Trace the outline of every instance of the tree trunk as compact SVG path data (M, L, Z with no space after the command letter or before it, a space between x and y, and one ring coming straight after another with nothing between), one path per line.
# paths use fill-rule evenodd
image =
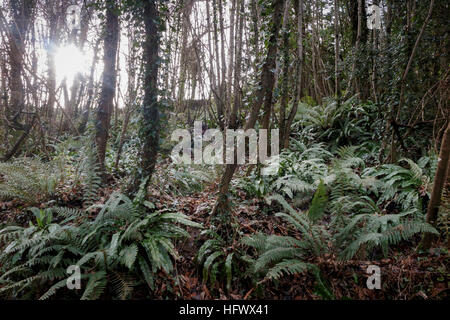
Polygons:
M220 90L223 102L224 101L225 101L224 105L225 109L227 106L226 102L228 97L226 95L226 89L227 83L226 85L227 66L226 62L225 41L225 36L224 17L223 0L218 0L218 5L219 21L220 31L221 53L221 76L222 74ZM229 111L225 110L225 115L227 116Z
M58 16L54 12L56 9L55 5L54 0L47 1L47 6L49 18L49 48L47 56L48 62L48 76L47 81L48 93L48 97L46 109L46 117L48 120L51 132L53 120L53 114L56 101L56 73L55 54L55 50L58 44L59 39Z
M251 0L250 7L251 18L252 24L252 48L254 52L255 58L253 65L255 75L257 75L259 62L260 52L259 47L260 49L259 38L260 34L259 33L258 23L259 19L257 5L257 0Z
M391 103L390 110L390 126L392 130L391 136L390 153L386 161L394 162L396 160L397 150L397 144L399 144L403 151L407 151L407 148L400 133L398 121L400 117L401 112L405 103L405 93L407 81L407 77L411 68L415 55L424 32L431 18L434 6L435 0L431 0L427 16L424 22L418 35L407 64L402 76L400 86L401 84L399 102L397 107L397 111L395 114L395 106Z
M83 94L85 83L85 77L80 73L76 73L74 77L71 89L69 105L70 105L70 110L72 113L73 119L76 119L79 115L81 111L79 107L80 98ZM83 7L81 21L81 28L79 36L77 42L77 30L74 30L73 37L73 42L74 46L78 47L81 53L87 41L87 35L89 27L89 18L91 14L91 8L87 2Z
M128 73L127 96L127 101L124 112L125 113L123 122L122 127L117 154L115 162L115 170L118 171L120 158L125 140L125 137L131 116L135 108L136 100L137 96L136 75L136 69L133 67L137 57L137 51L134 45L136 38L134 33L133 28L129 28L128 37L128 50L127 67Z
M227 92L227 96L229 99L230 106L231 105L233 74L233 66L235 51L235 27L236 9L237 11L236 4L237 0L232 0L232 6L230 14L230 19L229 42L229 60L228 64L229 68L228 69Z
M139 133L142 145L141 156L141 169L136 175L134 185L134 190L137 190L141 182L145 179L146 183L145 187L148 186L156 164L159 145L159 131L160 127L159 118L158 95L158 89L157 82L158 78L159 48L160 44L159 23L159 15L156 5L156 1L146 1L144 5L144 24L146 37L144 45L143 60L145 64L143 87L144 87L144 94L143 105L141 109L142 115L142 121Z
M447 182L447 178L450 168L450 160L449 162L450 154L450 123L449 123L443 137L439 158L438 166L436 172L434 180L433 188L430 201L428 205L427 212L426 221L433 226L436 226L438 215L439 208L441 201L441 197L443 189L448 181ZM422 247L427 250L430 249L434 238L433 234L426 233L422 241Z
M360 89L358 77L357 78L355 74L357 55L359 54L359 50L362 34L362 4L363 6L362 0L357 0L356 21L356 30L355 47L353 60L352 67L349 79L347 86L347 94L345 98L346 100L353 92L360 93ZM354 13L351 9L350 14L353 26L355 19ZM352 90L352 82L355 81L355 91ZM352 6L354 7L354 3Z
M238 18L239 18L238 22L237 35L238 39L236 41L236 54L234 70L234 95L233 108L231 112L230 120L229 125L233 129L237 127L238 121L237 117L241 106L242 99L240 82L241 78L242 62L243 40L244 19L245 11L245 0L239 0L238 3L239 8L237 8L239 12Z
M286 119L286 111L288 107L289 101L289 90L290 76L289 72L290 58L289 28L289 17L290 1L286 1L285 6L283 17L282 34L283 38L282 69L281 94L280 108L279 123L280 135L282 143L282 147L285 146L283 142L287 132Z
M280 149L289 148L290 129L293 122L298 109L298 105L303 95L302 90L303 90L302 83L303 79L302 75L303 71L304 52L303 41L303 25L304 9L303 0L296 0L297 27L297 43L298 57L297 68L296 91L293 105L288 117L284 125L285 126L281 141L282 145Z
M25 127L24 131L20 138L17 141L11 150L12 151L7 152L5 156L2 158L0 160L5 162L8 161L17 154L23 144L28 136L29 136L30 132L34 126L37 118L36 113L33 117L31 124Z
M182 12L182 42L180 58L180 75L179 84L178 103L179 111L180 113L185 111L185 107L182 102L186 99L186 86L188 71L188 64L187 62L189 58L188 45L188 39L190 24L190 18L194 2L195 1L190 0L184 2Z
M376 104L378 104L377 87L377 72L378 50L378 34L376 29L374 28L372 31L372 54L371 52L372 58L372 71L371 80L372 92L373 98ZM373 4L379 6L379 0L374 0Z
M218 120L221 130L225 130L225 106L223 94L222 89L223 81L222 83L223 76L221 77L222 72L220 64L220 56L221 56L219 48L219 40L218 21L217 6L216 1L218 0L213 0L212 4L213 8L213 32L214 46L216 66L217 86L215 92L216 102L217 106ZM207 4L207 8L209 8L209 4Z
M261 80L252 109L246 124L244 130L254 128L258 115L263 104L267 106L272 103L272 99L275 73L271 70L274 70L276 65L276 58L278 46L277 42L283 8L284 0L274 0L272 5L273 7L273 14L271 28L271 33L268 46L268 51L263 68L261 76ZM224 215L225 217L229 210L228 195L229 185L237 167L236 160L234 164L227 164L219 185L218 198L213 210L213 216ZM223 222L230 221L223 218ZM223 231L224 235L227 231L226 229Z
M12 117L12 122L17 125L24 106L24 89L22 80L23 66L23 61L25 50L25 40L34 8L35 4L35 0L10 0L11 13L13 20L10 27L10 35L11 33L9 54L10 64L10 86L11 96L9 109L9 113Z
M340 43L339 36L339 17L338 4L338 0L334 0L334 9L335 17L334 22L335 36L335 96L337 103L337 108L339 108L340 107L341 99L339 72L339 47Z
M102 86L96 122L96 137L95 139L97 147L98 161L100 169L103 174L105 173L105 158L111 114L113 106L113 101L115 94L117 72L116 71L116 57L118 44L119 28L119 23L116 11L116 5L115 0L108 0L107 2L104 47L104 55L103 59L104 63Z
M93 52L93 60L91 65L89 78L87 88L87 99L82 116L82 119L78 130L80 134L84 134L89 118L89 116L94 98L94 75L96 67L98 60L98 55L99 47L97 43L96 45Z

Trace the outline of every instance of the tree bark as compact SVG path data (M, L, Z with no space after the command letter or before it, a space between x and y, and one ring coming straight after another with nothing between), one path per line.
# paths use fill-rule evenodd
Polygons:
M221 56L219 48L219 38L217 6L216 0L213 0L212 4L213 14L213 32L214 46L216 66L217 86L215 90L215 94L217 106L218 120L219 125L222 131L225 129L225 107L223 91L223 83L222 79L225 77L222 74L223 70L221 70L220 58ZM206 7L209 8L209 2Z
M47 5L49 20L49 48L47 56L48 64L48 76L47 81L48 93L48 97L46 109L46 116L48 120L51 131L53 120L53 114L55 106L56 100L56 74L55 51L59 40L58 17L55 13L56 8L55 5L54 0L48 0Z
M283 8L284 0L274 0L272 5L273 7L273 13L270 37L268 47L268 51L262 71L260 86L256 93L256 97L246 124L244 130L254 128L260 110L263 105L267 106L272 103L274 80L275 75L273 71L276 65L276 57L278 49L278 44L277 42ZM234 164L227 164L219 185L218 198L213 210L213 216L226 215L229 211L228 195L229 185L237 167L236 160ZM224 230L225 234L228 230Z
M340 78L339 80L340 73L339 68L339 51L340 51L339 47L340 43L339 34L339 17L338 4L338 0L334 0L334 6L335 20L334 24L335 38L335 96L337 103L337 108L341 107L340 106L341 100Z
M428 205L427 212L426 221L433 226L435 226L438 218L438 214L439 208L441 201L441 195L446 183L448 183L447 179L450 168L450 160L449 162L450 154L450 121L449 123L443 137L439 158L438 166L436 172L434 180L433 188L430 201ZM434 237L434 234L426 233L422 241L422 248L427 250L431 248Z
M98 60L98 55L99 47L97 43L96 45L93 52L93 58L90 70L90 73L87 88L87 100L83 111L81 123L80 124L78 130L80 134L84 134L89 118L89 115L91 111L91 107L94 99L94 75L96 67Z
M119 28L119 22L116 10L116 4L115 0L107 0L106 19L104 45L104 55L103 59L104 63L102 86L96 122L96 137L95 139L97 147L98 162L100 167L100 170L104 175L105 171L105 158L111 114L113 106L113 101L115 94L117 72L116 71L116 56L118 44Z
M139 133L142 145L141 156L141 169L136 175L134 185L134 190L137 190L141 182L146 181L145 187L148 186L156 164L159 145L159 134L160 124L158 100L158 89L157 82L158 78L159 50L160 43L159 24L159 14L156 5L156 0L145 1L143 13L144 17L145 39L143 57L145 64L143 88L144 86L144 94L143 105L141 109L142 117L141 129Z
M179 82L178 105L180 113L185 111L185 105L182 104L186 98L186 85L188 73L188 61L189 57L188 46L188 39L190 23L190 18L192 11L194 1L190 0L184 2L182 12L182 42L180 58L180 77Z
M9 52L10 66L10 85L11 97L9 109L9 113L12 117L12 122L18 125L19 118L24 106L24 89L22 80L23 66L23 59L25 52L25 39L29 28L30 22L35 5L35 0L10 0L11 14L13 18L10 28L10 48Z
M239 13L238 18L238 22L236 46L236 54L234 70L234 97L233 106L230 117L229 126L236 129L238 121L237 122L238 113L241 107L241 101L242 99L240 82L241 78L242 62L243 40L244 19L245 9L244 5L245 0L238 0L238 7L237 9Z
M355 14L353 10L350 11L351 13L352 26L355 27L355 20L356 22L356 28L355 47L354 54L351 71L349 79L347 86L347 93L344 99L347 99L352 93L352 82L355 81L355 92L360 95L360 90L359 81L355 74L357 55L359 54L359 50L362 34L362 8L363 4L362 0L357 0L356 7L357 5L356 16L356 20L353 14ZM354 7L354 3L352 6Z
M290 59L289 30L288 26L289 22L289 17L290 1L286 1L284 11L283 17L282 34L283 43L282 48L282 66L281 93L280 110L279 121L279 125L281 141L285 140L284 139L286 126L286 110L288 106L289 100L289 69Z
M297 113L299 103L303 95L303 85L302 87L303 76L302 78L304 58L303 33L304 9L303 0L297 0L295 4L298 4L295 9L296 9L297 19L297 42L298 58L296 74L297 74L296 85L296 91L294 100L292 108L287 119L285 123L281 141L282 144L280 149L284 149L289 147L290 130L293 122Z
M233 66L235 51L235 22L237 7L237 3L236 5L237 0L232 0L232 6L230 14L230 19L229 42L229 56L228 69L227 92L227 97L228 97L230 101L230 106L231 104L232 91L233 75Z
M36 113L33 117L31 124L25 127L24 131L20 138L17 141L11 150L2 158L0 160L5 162L8 161L17 154L25 140L29 135L31 131L35 124L35 122L37 118Z
M127 101L124 112L125 113L123 122L122 127L117 154L115 162L115 170L118 171L121 155L130 118L135 108L136 100L137 96L136 75L136 69L133 67L137 57L137 51L134 45L136 39L134 34L133 28L129 28L128 37L128 53L127 66L128 72L127 95Z

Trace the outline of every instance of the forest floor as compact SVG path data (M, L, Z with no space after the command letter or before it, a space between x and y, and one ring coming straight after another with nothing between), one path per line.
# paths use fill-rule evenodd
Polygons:
M246 276L244 268L238 276L239 281L234 281L229 291L218 281L213 287L202 282L202 270L196 261L197 252L206 239L199 229L189 228L190 238L176 241L176 246L181 256L176 265L176 278L161 272L155 283L156 290L150 294L147 287L135 288L133 299L192 299L196 300L211 299L268 299L273 300L356 299L448 299L449 295L447 262L449 258L437 248L428 253L419 253L416 249L420 240L419 237L398 247L386 258L377 260L364 257L344 262L339 261L334 254L327 254L322 257L311 258L308 262L314 264L320 269L321 285L317 285L318 279L312 274L307 273L283 278L279 281L265 282L263 286L259 286ZM255 234L259 232L284 236L292 233L284 222L273 214L267 212L267 204L261 199L248 199L244 192L238 193L233 200L232 216L238 229L237 233L243 236ZM188 216L195 222L202 223L205 229L209 229L211 222L210 212L216 199L217 181L200 192L188 195L176 195L162 194L157 188L150 188L151 199L158 209L174 208ZM0 202L0 223L27 225L32 218L32 214L24 210L28 204L16 201ZM82 202L81 191L74 187L70 191L65 193L52 203L80 209ZM368 289L366 282L370 275L366 271L369 265L380 266L382 287L379 291ZM104 203L115 188L111 187L102 190L98 204ZM229 249L239 246L237 239ZM436 247L445 247L445 244L439 243ZM46 207L49 203L40 205Z
M248 281L236 282L229 294L222 288L216 288L219 294L210 292L207 286L201 282L201 269L195 265L195 256L203 242L200 232L197 230L190 234L194 237L178 244L183 257L179 264L180 283L177 294L184 299L253 299L290 300L331 299L436 299L448 297L448 288L445 280L446 274L446 257L437 250L428 255L417 253L413 246L406 245L391 253L388 258L379 260L356 260L345 262L340 262L335 255L330 254L308 261L320 268L322 279L330 292L323 292L316 286L316 279L312 274L298 275L293 278L287 277L277 283L266 283L263 292L255 292L255 287ZM241 200L244 205L237 205L233 211L234 218L238 220L241 234L250 235L258 232L281 235L288 235L288 228L278 217L261 213L261 208L267 204L255 199L248 200L243 196ZM213 187L201 193L176 199L179 209L195 221L204 223L205 228L209 227L210 217L208 208L211 208L215 200L215 191ZM376 265L381 267L382 277L382 290L371 290L367 288L366 281L369 276L366 272L369 265ZM417 244L420 239L416 238Z

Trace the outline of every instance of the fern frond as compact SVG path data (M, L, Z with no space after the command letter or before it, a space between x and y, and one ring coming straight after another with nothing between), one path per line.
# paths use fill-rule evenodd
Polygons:
M311 205L308 212L308 215L311 220L311 221L315 222L322 218L323 215L325 211L328 201L327 190L325 185L323 181L321 181L315 194L314 195Z
M290 260L285 260L277 264L268 271L265 278L272 280L276 280L280 278L284 275L290 275L299 274L303 273L308 270L311 269L312 265L298 260L299 259L288 259Z

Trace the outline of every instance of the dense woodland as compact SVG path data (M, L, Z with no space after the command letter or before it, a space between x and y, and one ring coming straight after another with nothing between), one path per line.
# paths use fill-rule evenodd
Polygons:
M449 193L450 115L449 1L443 0L83 0L0 0L0 299L308 299L419 299L444 300L449 295ZM265 164L178 164L170 156L177 142L170 138L177 128L192 132L196 121L201 121L203 133L208 129L279 129L279 167L275 175L262 175ZM367 287L369 265L381 267L381 289ZM73 289L68 286L72 266L80 268L81 287ZM380 27L374 27L377 16L372 5L380 6Z

